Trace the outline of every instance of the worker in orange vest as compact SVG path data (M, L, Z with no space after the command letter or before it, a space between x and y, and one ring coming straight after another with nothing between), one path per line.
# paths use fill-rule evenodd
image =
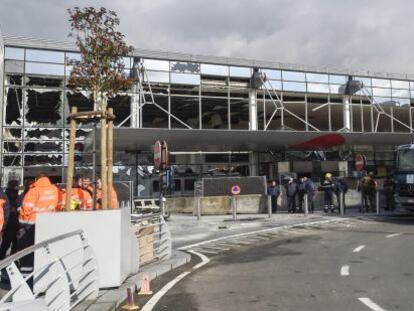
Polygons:
M2 237L2 235L7 223L9 212L9 203L8 198L5 192L0 188L0 233Z
M20 228L17 237L18 250L21 250L33 245L35 240L35 231L36 217L38 213L54 212L57 210L59 195L59 190L57 186L52 184L49 179L44 173L40 173L24 197L20 211L19 220ZM21 264L21 272L31 272L33 269L33 253L22 258L20 262Z
M71 190L71 210L77 210L75 209L86 210L93 210L93 201L92 196L90 192L83 188L83 181L84 177L80 176L75 177L75 181ZM58 210L65 210L66 198L66 192L63 188L60 193L59 203Z
M102 209L101 203L102 199L102 185L101 180L98 176L96 179L97 184L96 191L96 209ZM112 186L111 190L112 192L111 199L111 203L108 202L108 209L114 209L119 208L118 197L117 199L117 194L114 188Z

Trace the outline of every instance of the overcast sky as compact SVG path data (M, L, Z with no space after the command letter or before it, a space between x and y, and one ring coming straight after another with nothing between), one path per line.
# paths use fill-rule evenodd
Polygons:
M414 26L413 17L414 1L410 0L229 0L119 0L106 1L40 0L0 0L0 26L4 34L65 40L69 30L68 15L65 8L76 6L104 6L117 12L121 20L120 30L125 34L128 43L137 47L210 55L238 57L310 65L406 73L414 73Z

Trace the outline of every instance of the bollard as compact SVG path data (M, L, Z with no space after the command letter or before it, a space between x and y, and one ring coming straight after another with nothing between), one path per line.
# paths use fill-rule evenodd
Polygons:
M128 287L127 290L127 304L121 307L122 310L139 310L139 306L135 305L133 292L134 292L132 288Z
M268 197L268 217L271 218L272 216L272 199L271 195L266 196Z
M199 195L197 198L197 220L200 220L201 218L201 198Z
M233 221L236 221L237 219L237 202L235 196L233 196L235 195L231 196L231 201L232 211L233 217Z
M379 215L380 215L380 199L379 192L377 189L376 194L376 214Z
M343 216L344 216L345 213L344 208L344 196L342 192L340 192L339 195L339 201L340 215Z
M307 217L309 213L308 199L308 195L306 192L304 195L304 216Z

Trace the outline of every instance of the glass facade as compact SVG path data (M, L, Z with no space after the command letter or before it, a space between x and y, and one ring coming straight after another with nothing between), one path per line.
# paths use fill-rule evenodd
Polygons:
M345 75L299 71L274 68L263 68L202 62L135 57L124 57L125 74L133 76L136 64L141 63L146 69L141 88L128 89L109 100L109 106L114 108L116 126L138 128L248 130L253 119L257 120L258 130L326 131L330 132L341 131L344 127L342 95L349 77ZM22 181L24 176L33 176L39 171L44 170L57 181L61 180L67 160L69 129L68 115L72 106L76 105L81 112L94 109L89 92L69 89L67 83L72 67L68 61L80 60L80 55L72 51L58 51L6 46L0 53L0 70L4 77L0 94L3 98L1 156L3 176L2 184L7 183L7 178L18 178ZM351 78L363 82L363 87L350 97L350 132L382 132L411 133L414 101L414 81L355 76ZM142 160L121 152L116 154L115 179L141 179L152 174L152 168L148 159ZM92 156L85 149L85 138L94 131L91 124L81 124L77 134L76 149L76 163L79 168L91 170ZM252 73L257 69L266 74L268 81L256 90L257 115L252 116L249 110ZM175 162L177 176L199 176L212 169L204 160L193 165ZM248 159L238 161L239 174L246 174ZM183 181L179 186L182 192L189 191L191 182ZM282 105L285 109L283 114L278 108Z

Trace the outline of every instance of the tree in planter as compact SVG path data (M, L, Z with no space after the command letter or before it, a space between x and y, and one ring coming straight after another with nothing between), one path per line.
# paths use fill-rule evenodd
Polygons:
M94 107L94 111L101 112L100 128L101 144L100 156L102 191L102 208L106 208L108 203L107 198L111 196L111 190L107 191L107 181L112 182L112 152L111 138L107 149L107 136L112 137L112 129L107 130L107 99L115 96L121 90L129 89L133 85L134 80L127 77L124 73L124 68L123 57L131 53L133 49L124 42L124 35L116 29L120 22L115 12L102 7L98 9L91 7L80 8L75 6L73 9L68 9L71 31L69 36L76 38L76 44L79 49L81 56L81 61L69 62L73 67L69 79L68 86L74 88L79 88L90 91L93 97ZM108 162L106 156L108 152Z

